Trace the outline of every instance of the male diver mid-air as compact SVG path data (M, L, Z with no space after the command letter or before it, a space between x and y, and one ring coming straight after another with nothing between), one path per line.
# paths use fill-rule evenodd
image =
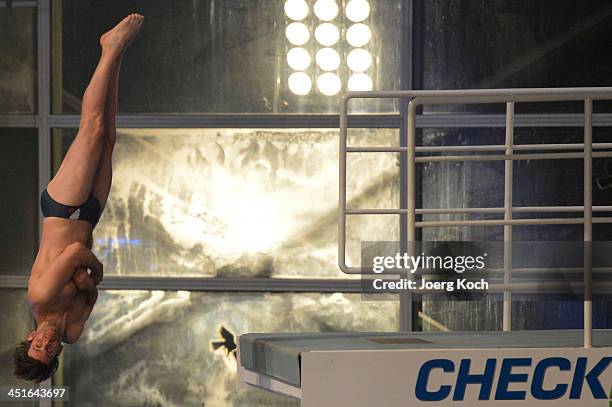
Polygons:
M57 369L59 355L62 349L62 342L73 343L80 337L98 296L97 286L103 279L103 266L92 252L92 233L104 208L110 191L112 178L112 155L116 137L117 92L119 71L124 53L142 26L144 18L138 14L131 14L100 38L101 57L83 97L79 131L56 174L41 195L41 209L44 217L38 254L33 265L28 284L28 299L36 324L36 329L29 333L26 340L17 345L14 358L14 372L17 377L38 382L45 380Z

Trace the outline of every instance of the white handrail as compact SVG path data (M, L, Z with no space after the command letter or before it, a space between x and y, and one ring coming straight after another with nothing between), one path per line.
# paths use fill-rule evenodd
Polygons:
M346 215L403 214L407 218L407 242L415 242L416 228L450 226L504 225L504 241L512 242L512 225L584 224L584 242L592 241L592 223L612 223L612 218L593 218L593 211L609 211L612 206L592 207L592 158L612 157L612 151L593 152L593 149L612 149L612 143L592 143L592 100L612 100L612 87L586 87L582 88L532 88L510 89L441 90L347 92L343 94L340 110L339 199L339 210L338 265L343 272L353 274L362 272L360 267L351 267L346 264ZM417 209L415 205L416 188L415 169L417 163L441 161L505 161L504 208L463 208ZM468 146L416 146L416 113L419 106L429 104L474 104L479 103L506 103L506 145ZM570 206L512 207L512 166L513 160L582 159L584 163L584 193L582 206ZM348 153L378 153L389 152L405 154L407 165L407 195L406 208L376 209L367 208L347 209L346 172L346 157ZM513 145L514 104L522 102L550 102L555 101L584 101L584 143L564 144L545 144ZM400 98L408 100L406 147L347 147L348 115L348 102L356 98ZM592 347L592 305L591 301L592 279L592 254L588 243L585 247L584 263L584 348ZM496 220L426 221L417 222L416 214L441 214L468 213L474 214L495 213L504 214L504 219ZM505 253L504 260L504 330L510 330L510 292L514 289L523 289L530 284L511 284L511 253ZM579 218L535 219L512 219L513 212L582 212L583 216ZM485 155L417 156L417 153L440 153L445 152L503 152L503 154ZM546 153L518 153L518 151L550 151ZM557 152L563 150L574 150L574 152Z

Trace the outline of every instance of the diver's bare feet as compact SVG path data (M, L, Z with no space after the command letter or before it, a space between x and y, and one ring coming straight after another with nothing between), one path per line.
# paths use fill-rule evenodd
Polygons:
M143 16L139 14L130 14L120 22L112 29L101 36L100 43L104 52L109 52L120 56L129 46L141 28L144 20Z

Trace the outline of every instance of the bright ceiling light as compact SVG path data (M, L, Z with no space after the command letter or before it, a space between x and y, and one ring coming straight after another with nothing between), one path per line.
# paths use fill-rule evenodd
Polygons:
M368 69L371 65L372 61L372 57L370 53L366 50L361 48L357 48L350 51L347 57L347 63L349 68L353 71L358 72L362 72Z
M314 10L315 14L320 20L325 21L330 21L334 19L337 15L339 10L338 6L334 0L318 0L314 6Z
M319 76L317 80L317 84L319 91L325 95L330 96L336 95L340 90L341 86L341 82L339 78L336 74L330 72L326 72Z
M331 48L321 48L316 54L316 62L318 66L322 69L326 71L331 71L335 70L339 67L340 63L340 57L337 51Z
M370 12L370 6L367 0L350 0L346 6L345 12L348 19L354 22L360 22L365 20L369 16Z
M349 78L348 83L348 89L351 91L369 91L373 89L373 84L371 78L367 75L363 73L356 73Z
M303 0L287 0L285 3L284 8L286 15L291 19L296 21L300 21L304 19L308 15L309 11L308 4Z
M310 37L310 33L307 27L303 23L297 22L293 22L287 26L286 31L286 36L291 44L299 46L304 44L308 41Z
M335 44L339 40L340 34L338 28L334 25L330 23L324 23L320 25L315 29L315 38L321 45L326 46L331 46Z
M310 91L312 86L312 82L309 76L303 72L296 72L289 75L288 82L289 88L294 94L299 95L307 95Z
M311 61L310 55L304 48L296 47L289 50L287 54L287 61L289 66L293 69L299 71L307 69L310 65Z
M347 30L346 37L349 44L355 47L359 47L363 46L369 42L371 38L371 32L368 26L362 23L358 23L353 25Z

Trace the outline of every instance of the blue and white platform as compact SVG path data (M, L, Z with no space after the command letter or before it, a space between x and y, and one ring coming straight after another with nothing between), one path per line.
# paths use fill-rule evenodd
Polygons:
M246 386L253 386L300 399L302 406L313 407L336 406L483 406L487 405L518 406L570 406L609 407L612 386L612 330L593 330L593 348L583 348L583 330L550 330L546 331L415 333L378 333L246 334L239 337L239 381Z

